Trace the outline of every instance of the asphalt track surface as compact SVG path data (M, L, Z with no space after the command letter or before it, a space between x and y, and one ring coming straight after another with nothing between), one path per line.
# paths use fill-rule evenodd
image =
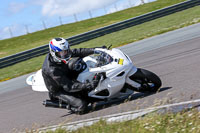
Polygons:
M46 108L41 104L43 100L48 99L47 93L32 92L31 87L25 84L25 79L27 75L8 81L0 83L0 133L16 132L25 131L27 127L29 129L33 128L33 129L42 127L80 120L117 113L130 111L139 109L143 109L154 106L187 101L196 99L200 99L200 68L199 70L200 62L200 24L196 24L185 28L147 39L136 43L130 44L120 48L121 49L130 56L136 66L142 68L149 70L157 74L162 80L163 84L159 93L153 94L134 93L129 101L123 100L125 99L111 101L107 103L98 104L96 108L92 112L82 115L69 114L67 110L62 109Z

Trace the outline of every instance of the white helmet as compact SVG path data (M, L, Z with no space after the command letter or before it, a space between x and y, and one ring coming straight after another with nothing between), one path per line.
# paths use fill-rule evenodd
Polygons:
M49 44L50 53L52 56L55 62L64 62L66 65L67 61L71 58L71 52L68 41L63 38L55 38L51 40Z

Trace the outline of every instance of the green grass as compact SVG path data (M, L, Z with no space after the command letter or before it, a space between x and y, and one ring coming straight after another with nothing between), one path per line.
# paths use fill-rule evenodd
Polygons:
M137 7L131 8L118 12L100 17L82 21L80 22L59 26L45 30L32 33L22 36L4 40L0 40L0 58L26 50L37 47L43 45L48 44L48 43L52 38L57 37L62 37L66 38L85 32L108 25L127 19L153 11L168 6L181 2L186 0L156 0L158 1L142 5Z
M33 72L40 69L42 66L43 62L45 58L45 55L38 57L22 62L19 63L5 68L0 69L0 82L3 81L11 79L25 74Z
M74 46L77 47L93 47L97 46L108 45L112 44L114 48L115 47L121 46L126 44L146 38L163 33L170 31L190 25L195 23L199 23L200 21L200 10L199 6L198 6L167 16L139 25L126 29L106 35L81 44L79 45ZM0 81L3 81L12 78L35 71L41 68L43 60L44 60L44 56L40 56L42 57L37 57L27 61L20 63L1 69L0 70Z
M195 109L188 111L184 111L174 114L176 113L171 113L161 114L153 113L148 115L134 120L118 123L113 123L109 124L102 120L102 121L96 123L91 126L87 127L84 127L69 133L200 133L200 112L199 112ZM68 133L70 132L60 128L55 131L48 131L45 133Z
M107 44L111 44L115 47L121 46L130 43L147 38L153 36L160 34L177 29L196 23L199 23L200 21L200 8L199 6L180 12L161 18L139 25L133 27L117 32L112 33L83 43L77 47L82 47L99 46Z

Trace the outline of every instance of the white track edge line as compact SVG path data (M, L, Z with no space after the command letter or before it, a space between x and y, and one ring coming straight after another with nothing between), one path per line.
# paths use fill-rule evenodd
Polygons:
M105 120L109 122L111 118L117 117L121 117L122 119L122 115L123 116L127 117L132 115L135 114L139 114L138 117L146 114L159 109L175 106L187 104L196 103L200 102L200 99L198 99L196 100L187 101L183 102L177 103L165 105L155 107L151 107L146 109L142 109L133 111L126 112L115 114L99 117L83 120L78 121L74 122L67 123L62 125L56 125L43 128L38 129L37 131L41 131L39 132L46 130L56 130L56 128L60 127L71 128L74 126L79 125L86 126L87 124L87 126L91 125L96 122L97 122L102 119L103 120ZM137 118L136 116L135 118Z

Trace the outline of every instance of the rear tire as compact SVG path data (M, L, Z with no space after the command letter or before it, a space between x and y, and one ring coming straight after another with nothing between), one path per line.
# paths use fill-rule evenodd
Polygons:
M162 84L162 83L159 77L155 74L154 73L144 69L138 68L137 72L133 75L129 77L132 80L142 85L141 86L140 88L136 88L128 84L126 84L127 87L135 91L146 93L153 92L157 92L161 86Z

